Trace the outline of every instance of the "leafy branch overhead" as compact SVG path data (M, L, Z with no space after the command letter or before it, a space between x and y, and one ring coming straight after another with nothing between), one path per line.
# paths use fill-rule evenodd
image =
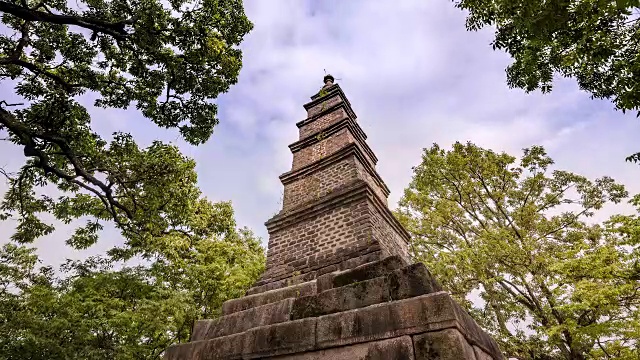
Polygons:
M494 49L504 50L512 56L514 61L507 69L507 79L510 86L524 89L529 92L539 89L545 92L551 91L554 74L575 78L582 89L591 93L593 97L611 100L621 111L640 110L640 58L638 54L640 43L640 0L618 0L612 1L586 0L454 0L457 7L469 12L466 24L469 30L478 30L486 26L495 26Z
M611 100L621 112L634 111L640 116L640 0L489 0L453 0L456 6L468 13L466 29L476 31L488 26L495 30L493 48L507 52L513 59L513 63L506 68L507 82L510 87L523 89L528 93L539 89L544 93L552 91L555 75L575 79L581 89L591 94L592 98ZM630 161L640 158L640 152L626 158Z
M92 128L92 123L105 120L93 116L77 99L82 95L91 94L95 107L125 109L133 106L147 119L161 128L176 128L187 142L198 145L208 140L218 120L216 104L210 102L235 83L241 66L241 53L237 46L253 26L245 15L241 1L187 0L164 2L154 0L136 1L125 0L76 2L74 7L65 1L0 0L3 25L8 28L0 37L0 84L5 88L14 87L15 96L23 98L23 106L0 101L0 131L8 132L10 141L22 147L28 160L11 181L11 188L1 206L5 217L17 217L18 225L14 240L28 242L53 230L50 226L42 223L35 214L50 211L59 219L66 221L86 215L94 216L96 220L87 224L71 242L78 247L84 247L95 241L95 231L101 227L99 220L114 220L134 246L146 242L144 232L190 231L181 216L169 213L193 200L196 189L192 162L182 157L174 147L156 142L146 149L139 149L129 134L117 133L111 141L101 138ZM66 195L58 199L37 196L37 188L53 184ZM205 215L208 210L189 209Z

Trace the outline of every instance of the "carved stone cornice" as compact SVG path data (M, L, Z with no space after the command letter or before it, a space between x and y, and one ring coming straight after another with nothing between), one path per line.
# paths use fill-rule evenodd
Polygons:
M347 116L346 116L337 122L306 137L289 145L291 152L294 153L323 140L328 137L346 128L349 130L368 157L370 158L374 165L377 163L378 159L366 142L366 136L355 120Z
M296 170L287 172L279 176L280 179L283 185L285 185L292 182L328 167L350 156L355 156L363 166L367 172L381 189L386 197L391 192L375 169L366 159L366 158L360 147L355 143L351 143L332 154L300 168Z
M303 105L306 110L308 110L313 107L334 96L335 95L339 96L342 100L348 107L348 111L352 113L354 118L356 118L355 112L352 109L351 104L342 90L338 84L333 84L331 87L323 88L324 92L324 96L320 96L322 90L310 97L313 100Z
M299 128L311 123L325 115L333 112L338 109L343 108L348 117L352 118L353 120L357 119L356 115L352 111L348 105L343 102L338 103L330 106L319 112L296 123L296 126ZM367 139L367 135L361 129L360 131L363 135L365 140Z
M362 180L358 180L350 184L334 191L320 199L286 212L277 215L268 220L265 224L269 233L280 230L311 218L319 214L337 207L341 205L345 205L363 199L367 199L382 216L389 225L407 242L410 240L410 235L395 217L386 205L375 195L374 191L369 184Z

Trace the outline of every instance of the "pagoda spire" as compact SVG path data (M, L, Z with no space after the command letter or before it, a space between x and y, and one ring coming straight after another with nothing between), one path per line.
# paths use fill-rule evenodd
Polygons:
M269 235L266 271L256 286L261 289L295 278L312 279L323 273L347 268L395 254L409 263L408 243L409 235L392 214L387 205L389 190L375 168L378 159L366 142L367 136L357 122L355 114L347 97L332 75L326 74L323 79L324 84L319 92L311 96L311 101L304 105L308 116L296 124L299 130L299 139L289 145L293 158L291 170L281 175L280 179L284 186L283 209L266 223Z

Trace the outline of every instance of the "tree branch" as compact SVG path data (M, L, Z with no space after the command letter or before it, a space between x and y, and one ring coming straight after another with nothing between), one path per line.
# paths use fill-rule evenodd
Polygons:
M64 25L73 25L109 35L119 40L124 40L129 34L125 31L125 26L132 24L138 19L135 17L131 19L113 23L107 22L93 18L78 16L53 14L39 11L25 7L20 6L4 1L0 1L0 12L7 13L27 21L43 22Z
M11 180L11 176L10 175L5 169L0 167L0 175L3 175L7 180Z
M535 312L537 308L536 303L525 294L514 284L507 280L503 278L502 280L498 281L498 285L499 284L513 296L517 298L515 299L521 298L521 303L531 310Z
M464 210L474 219L481 225L484 230L488 232L489 230L488 228L476 213L474 209L470 210L465 207L462 202L463 200L462 192L459 188L456 183L449 179L443 174L443 178L452 185L453 185L456 190L457 194L458 192L459 201L457 201L453 200Z
M61 77L46 70L41 69L34 64L20 59L16 59L11 57L6 57L4 58L0 58L0 65L15 65L23 67L38 75L43 75L51 79L60 85L68 92L73 91L73 88L79 86L76 84L70 84L63 79Z
M70 182L98 196L112 216L114 221L119 225L123 225L116 211L118 209L125 213L127 219L133 219L133 215L129 209L116 200L113 196L112 189L87 172L65 139L47 133L34 131L28 128L22 123L14 117L11 113L0 107L0 124L5 126L19 139L19 143L25 146L25 155L38 157L38 162L34 165L46 171L44 173L51 173L59 178ZM48 154L38 148L34 138L46 140L57 145L74 168L75 174L69 174L60 169L54 167L50 165ZM90 184L97 188L94 188L77 180L76 177L80 177ZM103 193L97 190L100 189Z
M523 237L519 231L513 223L512 219L508 216L502 207L495 198L490 190L483 177L472 169L471 168L471 173L473 173L480 182L487 195L492 201L498 210L502 214L509 225L513 230L518 238L523 242ZM490 209L488 205L486 206Z
M21 37L13 53L12 58L17 59L19 59L23 51L29 40L29 28L30 22L26 21L22 24L21 29Z

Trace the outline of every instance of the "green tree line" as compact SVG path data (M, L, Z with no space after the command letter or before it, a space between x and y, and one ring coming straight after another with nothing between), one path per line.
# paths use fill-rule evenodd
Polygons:
M15 231L5 234L0 252L0 359L156 359L168 345L189 340L192 323L197 319L216 317L223 300L241 296L262 272L265 260L260 241L249 230L237 228L230 202L214 203L203 197L197 185L194 160L184 157L177 147L157 141L142 149L130 134L120 132L106 138L94 130L95 124L106 120L92 115L79 98L86 93L94 97L93 107L126 109L134 106L150 125L177 131L183 139L194 146L207 141L218 121L215 99L236 83L243 59L238 45L253 26L245 15L242 1L192 0L90 0L71 2L56 0L0 0L0 76L3 92L11 88L18 101L0 101L0 132L25 153L25 162L17 172L2 171L9 187L0 203L0 219L15 225ZM103 254L55 268L41 264L31 243L54 232L58 223L79 224L66 242L71 251L113 239L101 239L101 229L114 224L122 243ZM45 213L56 221L44 221ZM141 265L129 265L133 259Z
M607 176L592 180L578 174L553 168L553 161L539 145L525 149L519 159L506 153L497 153L471 144L455 143L450 151L435 145L424 150L421 163L414 168L414 175L400 202L396 214L413 236L412 250L416 260L425 263L448 291L469 310L476 320L497 339L508 357L531 360L538 359L578 360L587 359L639 359L640 338L640 194L629 198L624 186ZM633 215L615 215L600 223L591 219L604 205L629 201L639 212Z

